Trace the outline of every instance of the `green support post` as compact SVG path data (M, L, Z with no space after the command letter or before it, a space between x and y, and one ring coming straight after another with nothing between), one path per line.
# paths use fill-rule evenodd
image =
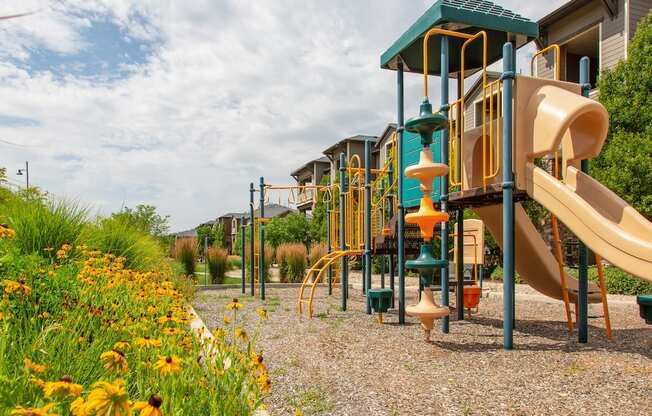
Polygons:
M502 229L503 241L503 338L503 349L508 350L513 349L513 332L515 315L514 282L515 277L514 262L515 241L514 218L514 203L513 196L514 180L512 168L512 91L514 76L514 64L513 45L508 42L503 45L503 71L501 77L503 88L502 106L503 110L503 152L502 156L503 176L502 190L503 216L503 225Z
M440 223L441 231L440 258L446 262L440 270L441 296L441 304L445 307L449 307L449 266L448 257L449 235L447 222ZM447 36L441 36L441 87L440 108L441 114L448 119L449 103L449 71L448 52L449 40ZM440 211L447 212L449 180L448 174L440 178ZM440 144L441 154L441 163L448 165L449 143L449 132L447 128L441 131L441 140ZM441 327L442 333L449 333L449 316L444 316L441 320Z
M365 140L365 146L364 159L365 163L364 186L365 192L364 196L365 218L365 227L364 231L365 235L364 252L364 263L365 267L364 272L364 278L366 282L366 288L367 292L366 301L366 314L372 314L369 291L372 287L371 277L372 273L371 266L371 185L371 143L369 140Z
M326 201L326 206L327 228L327 253L331 253L332 249L331 244L331 220L330 215L331 211L332 195L330 200ZM332 268L329 264L328 269L328 296L332 295L332 279L333 275Z
M339 160L340 164L339 168L340 176L340 190L339 194L340 214L340 248L343 252L347 249L346 244L345 216L346 214L345 208L346 176L346 161L344 153L341 153ZM341 275L342 296L341 303L341 307L344 312L347 308L348 290L348 260L347 256L342 256L340 261L341 269L340 271Z
M580 241L579 246L578 294L578 343L588 343L588 249L584 243ZM589 57L584 56L580 60L580 67L579 80L583 97L588 97L590 89L590 75L589 71L590 65ZM588 160L581 160L581 171L588 174L589 166Z
M246 241L245 243L246 229L245 231L246 226L244 223L244 218L242 218L242 224L240 225L241 245L241 294L244 295L246 291L246 284L245 286L246 274L245 259Z
M389 278L390 288L392 292L391 303L391 309L395 308L395 265L394 258L393 254L389 254ZM392 193L388 194L389 208L389 219L393 218L394 214L393 206L394 196ZM388 170L388 180L389 184L393 184L393 177L394 173L391 165ZM397 157L396 155L393 157Z
M255 218L254 199L254 195L255 191L253 181L250 184L250 263L250 295L253 297L255 294L254 269L255 269L255 260L254 256L255 252L255 245L254 241L255 237Z
M260 216L261 220L259 226L259 234L260 238L259 245L259 269L260 291L260 296L261 300L265 300L265 251L264 228L264 212L265 190L264 178L261 175L260 180L260 209Z
M397 262L399 286L399 311L398 309L399 324L405 324L405 269L404 246L404 217L405 215L403 201L403 148L404 116L404 101L403 64L399 61L397 72L397 133L398 137L397 150L398 170L397 174L398 200L398 209L397 244Z

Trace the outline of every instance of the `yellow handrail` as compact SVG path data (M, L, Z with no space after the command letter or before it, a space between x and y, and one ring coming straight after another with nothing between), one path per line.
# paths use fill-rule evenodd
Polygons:
M459 32L438 28L432 28L425 34L423 44L423 49L424 53L423 57L424 71L424 97L427 98L428 96L428 77L429 73L428 62L428 41L431 36L436 34L453 37L465 39L470 39L475 35L470 35L465 33Z
M554 75L554 79L559 81L560 77L560 46L556 44L552 44L547 47L542 49L538 51L532 56L530 64L531 68L531 74L534 78L534 65L538 56L539 56L551 50L555 50Z

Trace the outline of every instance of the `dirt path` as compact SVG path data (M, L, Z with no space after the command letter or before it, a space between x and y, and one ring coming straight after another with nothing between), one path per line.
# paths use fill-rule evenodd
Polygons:
M297 289L268 289L266 305L270 314L260 333L259 347L263 350L272 375L273 390L266 402L271 414L286 415L298 408L306 415L421 415L498 414L521 415L570 414L608 415L613 414L649 415L652 396L652 327L647 327L639 317L636 305L617 301L611 308L614 336L612 341L606 339L601 318L590 318L590 341L588 345L577 344L575 334L569 337L564 326L562 303L528 300L517 304L516 351L502 351L502 300L496 296L483 299L479 313L470 321L451 322L451 334L434 333L432 345L424 343L419 325L410 317L410 325L398 326L396 314L388 314L382 326L363 312L363 298L358 290L350 290L349 311L339 312L340 291L336 289L330 298L320 289L313 320L299 317L296 312ZM246 306L245 325L252 327L258 321L253 312L260 300L240 296L238 290L199 292L193 305L211 329L222 324L225 303L233 296L241 297ZM600 306L590 306L590 316L601 316ZM492 289L499 292L500 287L493 284ZM415 290L409 290L408 295L415 296Z

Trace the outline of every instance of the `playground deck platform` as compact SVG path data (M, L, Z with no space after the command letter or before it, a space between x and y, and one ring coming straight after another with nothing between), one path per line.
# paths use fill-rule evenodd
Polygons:
M339 311L339 288L328 298L325 288L319 289L313 319L309 320L296 314L296 289L269 289L266 304L270 316L263 326L257 342L270 369L273 388L266 404L271 414L290 414L299 407L305 415L461 415L545 415L550 414L633 415L648 414L652 387L652 329L641 320L633 297L619 296L610 297L614 340L606 339L599 306L589 306L589 344L577 344L577 334L567 335L562 303L539 295L524 285L517 285L515 347L514 351L504 351L502 344L502 286L494 281L487 285L492 291L482 301L479 312L473 319L462 322L452 321L449 336L434 330L432 344L425 345L416 319L408 318L408 326L397 325L397 316L392 313L385 315L385 324L379 325L375 318L364 313L364 299L359 290L359 273L352 273L349 308L346 312ZM262 301L240 296L239 289L200 292L193 304L210 329L221 326L226 304L234 295L244 301L243 317L252 334L258 319L254 311ZM417 279L408 277L407 303L415 303Z

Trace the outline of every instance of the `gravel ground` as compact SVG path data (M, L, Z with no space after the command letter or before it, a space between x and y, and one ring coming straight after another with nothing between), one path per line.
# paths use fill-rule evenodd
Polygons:
M581 345L576 342L576 334L569 335L565 327L562 303L531 295L526 285L517 288L517 318L514 351L502 351L502 301L498 295L483 298L479 312L470 320L451 323L450 335L433 331L433 343L425 344L418 321L408 317L409 325L398 326L396 313L387 314L383 325L364 313L364 299L359 290L351 289L348 312L339 311L340 290L327 297L325 288L319 288L315 302L315 318L309 320L296 314L297 289L266 289L269 317L260 330L258 347L262 349L272 377L273 389L265 404L273 415L291 414L297 408L305 415L460 415L491 414L526 415L568 414L607 415L652 415L652 327L646 327L632 297L616 297L610 308L614 333L613 341L605 337L600 305L590 305L589 345ZM238 297L245 303L244 324L252 329L258 320L252 311L261 304L259 300L240 296L238 289L199 292L193 305L210 329L221 326L225 303L232 297ZM415 302L414 279L409 279L408 304ZM486 286L497 295L502 289L499 284L492 283Z

